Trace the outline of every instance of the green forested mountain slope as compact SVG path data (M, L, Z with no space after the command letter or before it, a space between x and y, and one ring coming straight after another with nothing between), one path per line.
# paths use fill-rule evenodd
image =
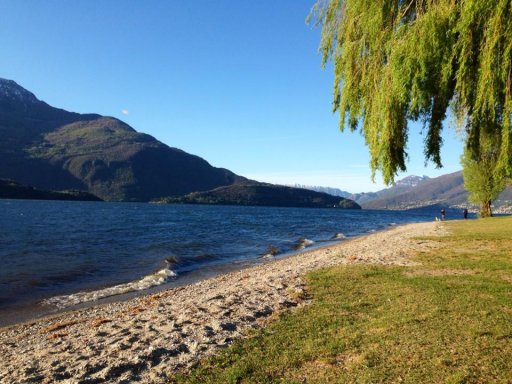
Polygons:
M214 167L201 158L168 146L148 135L138 132L120 120L95 114L78 114L51 107L11 80L0 79L0 174L0 178L12 179L38 188L55 190L76 189L88 191L105 200L136 201L145 201L162 196L175 196L197 191L204 191L227 185L246 182L245 178L236 175L228 170Z

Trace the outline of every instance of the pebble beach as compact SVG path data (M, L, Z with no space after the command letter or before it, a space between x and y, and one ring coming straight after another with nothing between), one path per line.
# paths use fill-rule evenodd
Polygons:
M446 232L441 221L406 225L348 240L329 246L278 259L253 267L220 275L185 286L131 299L63 313L0 329L0 352L2 363L0 369L0 383L126 383L130 382L151 383L163 383L178 371L186 371L196 362L231 344L234 340L244 337L252 329L262 327L276 312L308 305L307 287L304 277L307 272L320 268L346 264L365 263L400 266L414 265L410 257L416 252L436 248L436 242L414 239L421 236L436 236Z

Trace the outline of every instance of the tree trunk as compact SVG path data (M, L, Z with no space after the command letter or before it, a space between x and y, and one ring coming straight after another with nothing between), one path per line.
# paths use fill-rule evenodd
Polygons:
M492 217L491 202L490 200L486 201L485 201L480 204L480 216L483 217Z

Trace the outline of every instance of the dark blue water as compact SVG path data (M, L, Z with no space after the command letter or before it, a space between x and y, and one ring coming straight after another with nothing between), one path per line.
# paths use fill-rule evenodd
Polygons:
M269 247L275 247L282 254L293 252L302 239L310 239L314 246L327 244L338 233L350 237L385 228L390 225L433 220L435 213L427 212L359 211L355 210L181 205L11 200L0 200L0 324L2 313L39 302L46 298L135 281L166 268L176 273L177 277L169 276L162 280L175 282L192 273L259 258L268 253Z

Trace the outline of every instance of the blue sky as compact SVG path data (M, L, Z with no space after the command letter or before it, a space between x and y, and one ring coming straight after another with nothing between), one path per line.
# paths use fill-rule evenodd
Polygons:
M86 0L0 0L0 77L14 80L51 105L72 111L84 113L93 112L120 118L139 131L151 134L164 143L202 157L216 167L224 167L249 178L276 183L332 186L352 192L379 190L384 187L378 174L375 185L370 179L367 149L360 134L338 132L338 117L331 113L332 68L322 69L318 52L319 30L305 24L305 19L315 1L297 0L148 0L144 1ZM408 171L398 178L411 174L436 176L458 170L462 145L452 129L446 129L442 157L445 167L437 171L432 164L424 167L421 126L414 123L410 131Z

